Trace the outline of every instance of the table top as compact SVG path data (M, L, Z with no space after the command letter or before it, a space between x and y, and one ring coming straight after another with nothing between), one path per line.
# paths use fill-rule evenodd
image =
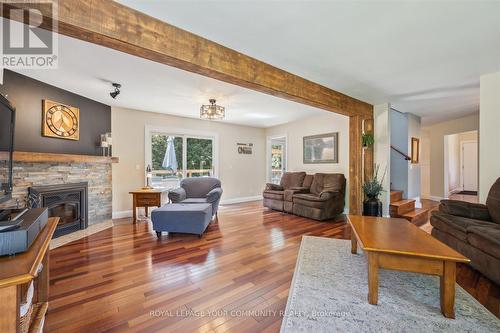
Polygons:
M470 260L413 224L404 219L348 215L348 220L363 250L368 251L405 255L428 258L432 258L460 262L470 262Z
M35 276L40 263L41 263L45 254L49 247L50 241L58 223L59 219L58 217L51 217L30 247L28 251L11 256L4 256L0 257L0 287L3 287L30 282Z
M168 189L164 188L157 188L145 189L141 188L133 191L130 191L129 194L140 194L157 193L163 193L168 191Z

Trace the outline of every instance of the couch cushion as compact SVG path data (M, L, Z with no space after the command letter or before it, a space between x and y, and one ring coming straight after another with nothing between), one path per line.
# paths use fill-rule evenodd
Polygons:
M431 215L431 219L430 221L432 226L443 232L445 232L461 240L466 241L467 237L466 232L469 227L479 226L483 226L487 227L496 225L491 222L488 222L466 218L458 216L454 216L437 211L433 211Z
M314 175L306 175L303 182L302 186L308 188L310 188L314 179Z
M333 174L319 173L315 173L313 181L311 185L310 192L313 194L320 194L324 190L329 189L327 190L338 191L344 194L345 186L345 178L343 174L331 173Z
M486 201L486 205L488 209L490 215L493 221L499 224L500 224L500 178L498 178L495 183L491 187Z
M314 208L321 209L327 206L328 202L328 200L327 199L323 199L315 195L311 194L297 194L293 196L293 201L294 205L300 205Z
M303 184L306 173L304 172L285 172L282 177L280 183L280 185L284 187L286 189L288 189L292 187L301 187Z
M188 198L182 201L181 202L181 203L186 204L192 204L197 203L199 204L204 203L208 203L207 199L205 198Z
M263 192L263 197L265 198L277 200L284 200L284 191L268 190L267 190Z
M467 229L467 241L473 246L479 249L488 254L500 259L500 228L482 227L477 226L475 227L471 227Z

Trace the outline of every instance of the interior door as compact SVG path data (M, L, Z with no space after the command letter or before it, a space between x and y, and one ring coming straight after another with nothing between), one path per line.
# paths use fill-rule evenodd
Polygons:
M470 191L478 191L478 147L477 142L469 141L471 142L462 142L462 180L463 190Z
M286 169L286 138L281 138L277 139L271 139L271 146L270 171L270 182L272 183L279 184L282 176Z

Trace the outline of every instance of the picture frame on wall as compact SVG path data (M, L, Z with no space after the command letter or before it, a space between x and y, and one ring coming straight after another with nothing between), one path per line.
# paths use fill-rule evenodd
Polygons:
M331 163L333 164L338 163L338 132L333 132L335 133L330 133L308 136L303 137L303 164L318 164Z
M412 137L411 140L411 163L414 164L418 164L419 162L419 145L420 141L418 138Z

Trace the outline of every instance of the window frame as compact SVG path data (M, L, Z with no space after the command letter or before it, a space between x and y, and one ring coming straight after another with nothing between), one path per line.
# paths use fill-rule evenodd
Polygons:
M182 137L183 143L183 149L182 154L183 166L182 179L186 178L187 174L187 138L208 139L212 140L212 161L213 177L219 177L219 138L218 133L213 132L169 127L146 125L145 128L145 156L144 171L148 165L152 165L152 135L157 134L171 136Z

